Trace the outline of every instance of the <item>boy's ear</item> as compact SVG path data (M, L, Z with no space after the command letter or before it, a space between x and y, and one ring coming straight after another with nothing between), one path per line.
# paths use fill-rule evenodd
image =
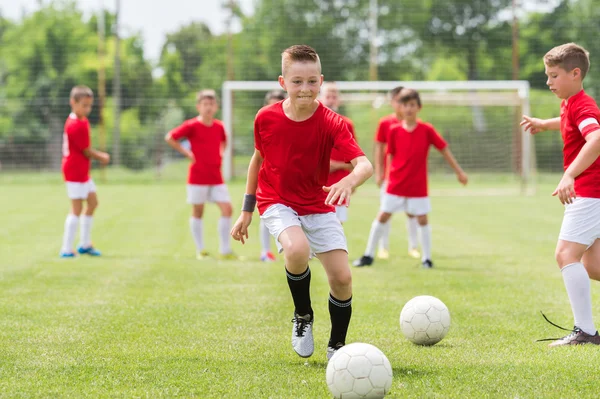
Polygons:
M581 75L581 69L579 68L574 68L572 71L573 76L574 78L582 76Z
M278 81L283 90L287 91L286 86L285 88L285 83L284 79L282 75L281 75L278 77Z

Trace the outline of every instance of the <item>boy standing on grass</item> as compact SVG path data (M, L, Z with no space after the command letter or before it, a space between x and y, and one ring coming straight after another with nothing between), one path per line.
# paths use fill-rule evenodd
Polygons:
M594 99L584 92L582 82L589 69L589 53L583 48L573 43L568 43L551 49L544 57L545 72L548 78L547 84L552 92L562 100L559 118L544 120L524 116L521 124L533 134L546 130L560 130L564 143L563 152L564 174L553 193L565 207L563 219L555 254L556 260L560 268L574 317L574 327L570 334L551 343L550 347L590 343L600 345L600 337L593 322L590 286L590 278L600 280L600 187L600 112Z
M466 186L468 178L455 159L446 142L431 125L418 120L417 116L421 109L421 100L418 92L414 90L405 88L400 92L399 99L403 120L391 128L388 137L387 153L390 159L389 179L378 216L373 222L370 233L366 250L363 256L354 262L354 266L360 267L373 265L375 247L393 213L404 211L410 219L416 217L421 235L422 253L421 261L424 268L433 268L431 257L431 229L428 223L428 214L431 210L427 184L427 161L430 145L434 145L442 154L445 159L455 172L460 183Z
M331 154L329 179L325 185L330 186L336 183L349 174L353 168L352 164L343 161L343 154L335 148L333 148ZM321 100L324 106L338 113L340 104L339 90L334 82L325 82L321 88ZM336 215L342 224L347 221L348 215L348 209L347 205L336 205L335 208ZM339 115L346 123L354 139L356 139L353 123L347 116Z
M190 160L187 189L187 202L192 205L192 215L189 221L191 231L196 247L196 253L197 259L202 260L209 258L210 254L204 248L203 223L204 203L209 202L215 202L222 212L218 224L218 233L220 241L219 259L238 259L231 249L229 233L231 225L232 208L229 194L221 173L222 155L226 146L227 138L223 123L213 117L218 109L217 98L214 90L201 90L197 96L196 106L199 116L186 121L166 135L165 140L172 147ZM186 137L190 144L191 149L185 149L178 141Z
M347 245L343 229L334 212L334 206L347 204L353 190L372 175L372 166L353 138L344 120L337 114L322 105L317 99L323 79L319 57L313 48L305 45L294 45L282 52L282 74L279 78L280 86L289 93L287 100L262 108L256 116L254 125L255 151L249 165L246 190L241 214L231 232L232 238L245 243L256 202L262 219L276 240L279 251L284 254L287 281L295 307L293 320L292 347L300 357L310 357L314 350L312 326L314 318L310 295L311 272L308 266L309 259L314 253L324 266L330 286L329 310L332 327L327 352L328 359L344 345L352 311L352 278L348 262ZM329 173L332 148L339 150L344 162L351 162L354 168L350 174L331 186L326 186Z
M263 220L260 220L259 229L259 233L261 244L261 253L260 260L264 262L275 262L276 258L271 249L271 235ZM285 91L279 89L269 91L265 96L264 106L272 105L281 101L285 100L286 96Z
M66 183L67 193L71 203L71 210L66 219L62 247L59 255L64 258L71 258L76 256L73 247L78 225L81 223L80 236L80 244L77 250L80 254L85 254L93 256L101 256L100 252L92 246L91 233L94 212L98 205L98 200L96 192L96 187L90 176L91 159L95 159L104 164L108 164L110 159L109 154L91 148L90 125L87 117L91 111L93 103L93 91L86 86L80 85L72 89L70 95L71 112L65 123L62 150L63 154L62 167L63 176ZM83 217L80 216L83 210L83 201L86 201L86 207Z

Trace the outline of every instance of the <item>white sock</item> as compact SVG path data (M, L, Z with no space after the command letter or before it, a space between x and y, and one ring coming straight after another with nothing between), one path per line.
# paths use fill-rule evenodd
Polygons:
M199 218L191 217L189 221L192 234L196 247L198 252L204 250L203 235L203 219Z
M421 238L422 254L422 261L431 260L431 228L429 224L423 226L419 226L420 234Z
M364 254L365 256L374 257L375 252L375 248L377 244L380 240L385 230L385 224L380 223L376 218L372 224L368 240L367 247Z
M63 242L61 250L62 253L67 253L72 252L79 222L79 217L70 213L66 218L64 227L64 231Z
M270 241L271 239L271 235L263 220L261 219L260 221L259 232L261 244L261 253L264 254L271 251Z
M390 245L389 244L389 239L391 227L391 220L388 220L386 223L382 224L383 228L379 242L379 248L390 251L389 250Z
M416 217L407 217L407 222L406 222L408 234L408 249L410 250L418 248L418 222Z
M591 297L590 280L589 276L583 264L579 262L567 265L561 269L562 275L569 298L574 318L574 324L586 333L593 335L597 332L593 322Z
M88 248L92 246L91 235L91 231L93 223L93 216L84 215L80 219L81 226L80 233L80 246L84 248Z
M231 217L220 217L218 224L218 229L220 240L220 254L228 254L232 252L230 242L231 221Z

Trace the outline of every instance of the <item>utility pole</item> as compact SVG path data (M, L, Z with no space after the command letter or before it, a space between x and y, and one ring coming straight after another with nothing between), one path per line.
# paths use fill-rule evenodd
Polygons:
M120 142L120 125L121 103L120 61L120 27L119 23L120 13L120 0L116 0L115 23L114 27L115 43L114 75L113 82L114 117L113 144L113 152L112 157L114 165L121 165Z

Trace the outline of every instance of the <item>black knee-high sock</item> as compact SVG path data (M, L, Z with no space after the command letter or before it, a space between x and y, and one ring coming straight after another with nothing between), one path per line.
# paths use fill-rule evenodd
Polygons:
M287 282L291 292L295 307L295 313L302 316L310 314L312 320L313 313L310 296L310 287L311 275L310 270L307 265L307 270L300 274L292 274L286 269Z
M329 299L329 310L332 328L328 347L335 347L338 343L345 344L346 336L352 313L352 297L343 301L337 299L330 294Z

